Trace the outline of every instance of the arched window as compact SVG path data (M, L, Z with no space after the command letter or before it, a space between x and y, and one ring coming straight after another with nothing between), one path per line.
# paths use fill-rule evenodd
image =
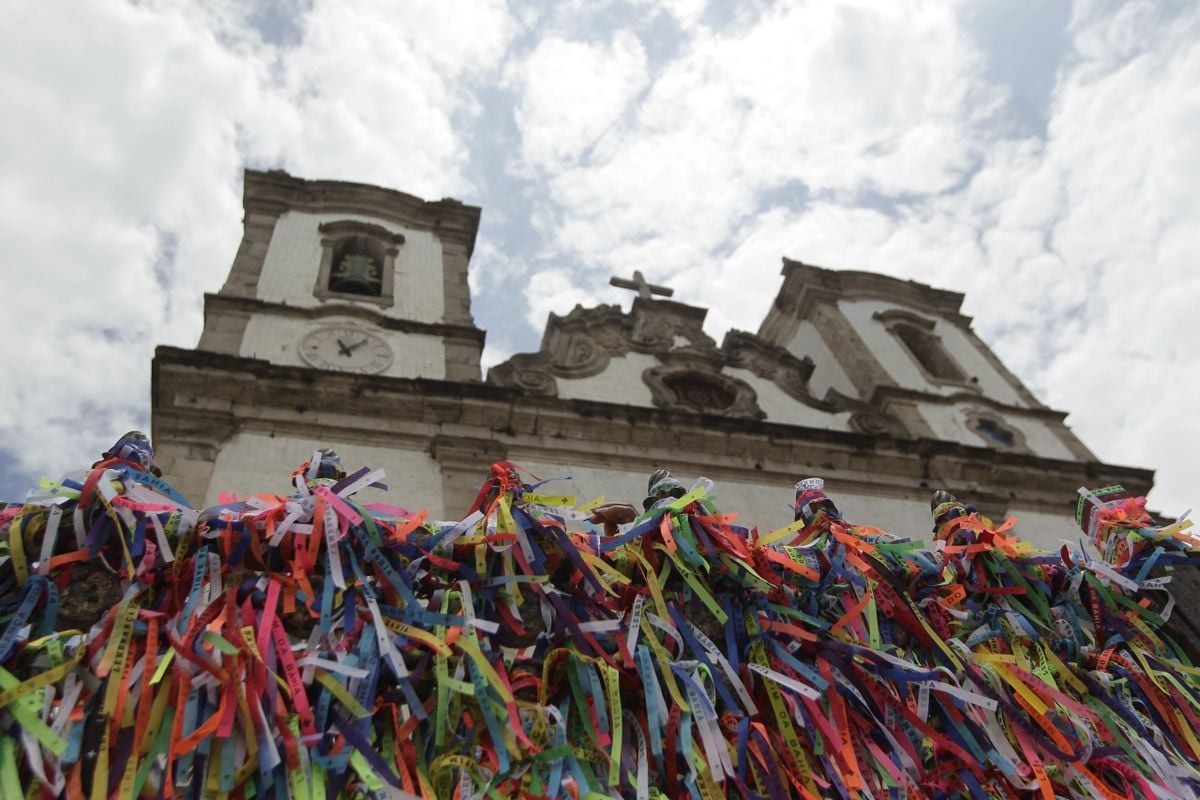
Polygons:
M965 418L966 427L979 437L986 446L994 449L1017 452L1029 452L1025 439L1021 431L1007 424L995 411L979 408L969 408L962 412Z
M1004 448L1011 448L1015 443L1015 437L1013 432L1002 425L989 418L981 418L975 422L975 430L994 445Z
M395 270L395 258L405 238L378 225L356 221L346 220L322 224L319 228L323 253L321 266L313 294L322 299L343 299L374 302L386 306L392 305Z
M940 337L934 333L935 322L905 310L893 309L874 313L873 318L883 324L892 335L896 337L930 383L938 384L949 383L962 385L969 388L973 386L965 372L946 349Z
M932 334L908 324L901 323L893 326L892 330L928 374L939 380L958 382L965 381L965 375L944 350L940 340Z

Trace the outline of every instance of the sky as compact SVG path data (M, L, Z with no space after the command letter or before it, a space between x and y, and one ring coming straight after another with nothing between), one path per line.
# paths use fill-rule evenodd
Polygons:
M501 0L7 1L0 20L0 268L3 274L0 343L6 388L0 392L0 497L19 497L40 478L87 466L125 429L149 427L150 363L156 344L194 348L202 325L202 294L220 289L241 238L242 169L281 168L301 177L367 182L434 199L450 196L484 208L471 274L476 322L487 331L486 366L537 346L547 313L600 302L630 302L607 279L641 270L650 281L675 287L677 300L710 308L706 331L719 341L728 327L756 331L779 287L781 256L827 267L875 271L962 292L976 330L1010 368L1106 462L1158 470L1151 506L1176 516L1200 501L1192 460L1200 442L1195 314L1200 302L1200 3L1031 0L727 3L712 0L505 2Z

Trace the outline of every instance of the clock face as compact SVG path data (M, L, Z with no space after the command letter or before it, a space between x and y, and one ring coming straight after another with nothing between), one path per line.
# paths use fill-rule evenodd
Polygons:
M299 345L299 352L304 361L315 368L369 374L379 373L387 369L393 361L393 354L388 344L375 334L354 327L329 327L312 331L303 338Z

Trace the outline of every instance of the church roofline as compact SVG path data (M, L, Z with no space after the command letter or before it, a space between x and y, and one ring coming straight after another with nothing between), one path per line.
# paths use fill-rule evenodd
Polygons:
M367 184L334 180L311 180L295 177L282 170L265 171L245 169L243 199L247 213L256 212L278 215L288 210L328 213L332 212L355 213L386 219L403 226L436 231L440 237L458 242L464 246L469 254L473 251L479 227L481 208L463 203L452 198L430 201L393 189Z
M902 279L868 271L830 269L783 257L781 271L784 276L784 281L775 299L770 315L780 312L804 319L817 298L855 300L853 299L879 298L926 310L946 318L964 327L970 327L971 318L961 314L961 305L964 299L963 293L940 289L916 281Z

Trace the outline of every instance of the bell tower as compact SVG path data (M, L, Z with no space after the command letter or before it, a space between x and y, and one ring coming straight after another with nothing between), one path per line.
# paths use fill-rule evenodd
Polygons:
M192 502L215 503L217 490L237 485L259 491L286 491L289 472L318 446L334 446L348 462L385 467L392 481L404 481L420 496L436 501L442 494L441 466L428 443L437 430L417 419L430 383L467 387L480 385L480 358L485 336L472 319L467 277L481 210L452 199L429 202L396 190L347 182L303 180L281 171L246 171L244 185L244 235L221 291L204 296L204 327L196 350L159 347L152 367L153 438L162 470Z
M395 377L478 381L484 333L473 324L466 274L479 223L480 209L451 199L429 202L392 189L335 181L306 181L279 171L246 171L244 187L244 235L228 278L219 293L205 296L205 324L198 350L264 360L272 364Z

